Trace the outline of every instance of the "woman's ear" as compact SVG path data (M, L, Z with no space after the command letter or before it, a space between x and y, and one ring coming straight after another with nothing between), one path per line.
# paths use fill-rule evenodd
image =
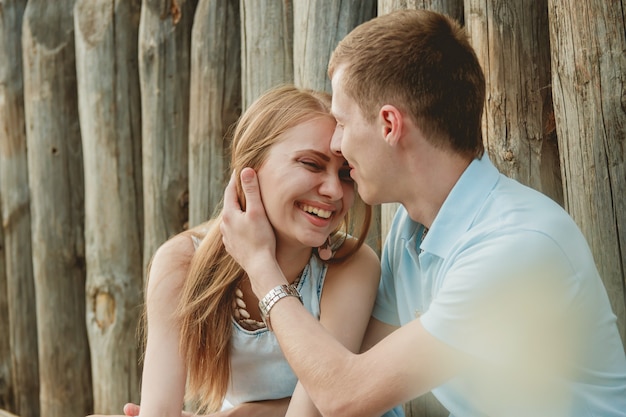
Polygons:
M379 111L379 117L381 125L382 133L384 140L391 146L396 146L400 139L403 128L403 116L397 107L389 104L384 104Z

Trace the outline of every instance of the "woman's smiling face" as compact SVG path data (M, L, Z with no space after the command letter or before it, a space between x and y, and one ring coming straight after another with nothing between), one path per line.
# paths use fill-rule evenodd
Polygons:
M355 201L355 186L349 175L349 169L344 158L331 152L330 143L335 127L335 120L330 117L318 117L302 123L286 131L283 138L271 147L266 160L258 171L258 175L261 195L267 215L276 232L277 244L301 245L311 247L317 247L323 244L327 238L341 223L345 215Z

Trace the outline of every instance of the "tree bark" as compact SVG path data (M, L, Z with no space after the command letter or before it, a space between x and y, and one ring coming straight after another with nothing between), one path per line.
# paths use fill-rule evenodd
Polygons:
M626 151L624 144L626 136L626 109L625 99L626 71L624 9L622 2L581 2L574 0L548 0L552 67L552 80L557 134L561 158L565 207L581 228L590 245L616 315L622 339L626 346L626 298L624 289L626 284Z
M271 88L284 83L293 83L294 78L293 69L293 15L291 7L292 2L288 0L241 0L242 42L242 82L243 106L244 110L263 93Z
M142 110L142 150L144 221L144 270L158 247L169 238L185 229L188 222L188 156L189 78L191 31L196 0L143 0L139 30L139 63Z
M0 406L27 417L39 417L39 373L37 357L37 332L35 290L32 264L30 200L28 185L28 177L25 118L24 113L21 36L23 16L27 1L23 0L4 1L0 15L0 132L4 132L0 144L0 186L3 240L3 280L2 321L3 333L0 373Z
M84 416L92 410L92 388L89 360L89 350L85 326L84 205L82 153L78 118L72 9L74 1L68 0L51 2L44 0L29 0L24 13L23 34L24 88L31 209L33 266L36 294L39 350L41 415L48 417Z
M466 4L468 13L466 21L471 40L485 73L487 93L483 121L483 135L486 149L495 166L504 174L548 195L558 203L563 204L562 184L560 175L558 149L554 130L550 78L550 56L547 11L547 0L539 0L525 4L503 0L469 0Z
M464 0L378 0L378 14L381 15L386 14L394 10L405 9L425 9L434 10L446 14L460 22L462 25L464 22Z
M189 213L190 225L196 225L205 221L212 215L222 199L224 188L229 177L227 170L229 159L227 131L235 123L241 112L241 36L239 6L239 0L216 1L208 0L200 0L195 14L191 42L191 78L189 132Z
M85 242L87 277L86 295L87 325L92 363L94 402L94 412L105 414L118 414L123 403L139 401L140 370L136 332L142 304L143 267L141 246L142 232L141 134L140 99L137 53L138 28L141 0L78 0L74 9L74 21L80 122L85 172Z

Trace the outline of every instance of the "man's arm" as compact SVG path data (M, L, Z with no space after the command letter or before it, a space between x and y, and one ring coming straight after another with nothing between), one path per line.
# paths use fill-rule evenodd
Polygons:
M371 317L361 346L361 352L365 352L389 335L399 327L393 326L383 322L379 320L374 317Z
M417 319L397 330L363 354L358 355L351 352L327 332L319 322L311 316L295 297L286 297L275 304L270 314L272 327L293 370L322 414L330 416L376 416L395 406L425 393L443 382L451 376L457 361L453 350L430 335ZM237 199L233 177L225 193L223 222L221 226L224 244L229 252L249 274L253 291L261 299L273 288L287 282L274 257L274 237L261 202L255 172L245 168L241 176L247 203L246 212L242 212Z

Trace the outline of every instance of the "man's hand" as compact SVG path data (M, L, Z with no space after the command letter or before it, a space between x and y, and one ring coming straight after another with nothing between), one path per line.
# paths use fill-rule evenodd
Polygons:
M244 168L241 173L241 181L245 199L246 210L243 211L238 199L236 189L236 178L234 172L225 191L222 221L220 228L226 250L242 267L250 276L253 290L259 298L263 296L276 284L260 282L262 278L253 279L259 271L279 270L275 257L275 248L276 244L274 232L265 212L261 197L257 176L254 170L250 168Z

